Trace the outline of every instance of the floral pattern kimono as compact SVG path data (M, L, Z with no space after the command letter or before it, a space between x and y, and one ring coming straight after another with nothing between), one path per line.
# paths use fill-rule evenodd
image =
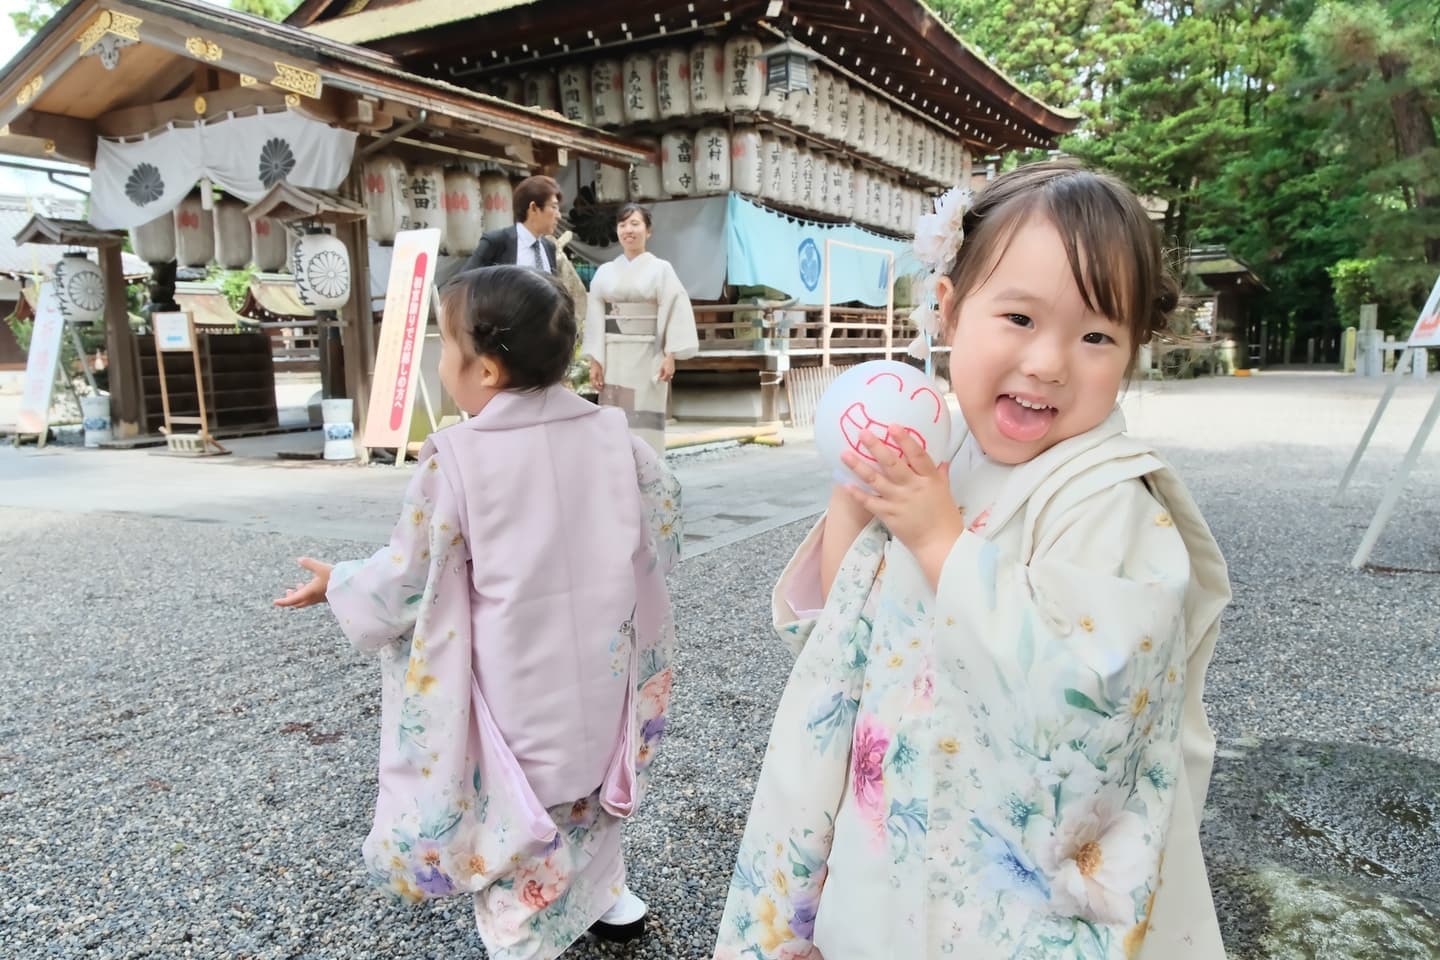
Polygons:
M892 958L1151 958L1155 960L1224 960L1197 834L1215 744L1200 704L1203 680L1229 590L1224 561L1186 490L1149 448L1125 437L1119 411L1102 425L1014 468L989 462L968 437L951 467L952 488L970 523L945 562L938 590L932 590L913 557L875 520L857 536L821 608L818 559L822 522L802 545L775 590L775 622L798 656L780 704L729 891L715 956L724 960L888 960Z
M492 960L544 960L558 956L614 903L624 884L620 826L639 802L669 708L675 638L664 577L677 558L681 534L679 485L646 445L631 439L622 418L557 387L534 394L500 394L475 418L433 435L426 445L389 544L369 559L338 564L327 597L350 641L382 661L382 701L379 797L363 856L374 884L405 903L452 895L473 895L478 928ZM571 718L584 743L543 731L546 715L580 702L605 705ZM567 586L561 575L518 577L520 571L555 569L559 541L572 547L568 566L584 583ZM525 509L513 491L541 486L552 500ZM594 532L576 531L567 509L594 516ZM545 458L567 456L592 467L590 474ZM600 582L600 600L583 585ZM555 623L579 624L573 632L553 628Z

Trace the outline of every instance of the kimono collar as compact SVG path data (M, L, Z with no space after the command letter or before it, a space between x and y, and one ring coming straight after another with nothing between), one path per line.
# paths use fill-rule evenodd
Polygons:
M602 408L580 397L562 385L557 384L539 391L503 391L490 400L479 414L449 428L454 430L499 431L528 427L544 423L568 420L599 413Z
M1066 466L1125 433L1126 421L1118 404L1104 421L1089 431L1061 442L1030 461L1015 466L991 512L988 530L997 531L1025 506L1031 495ZM963 451L965 438L961 437L961 447ZM1116 449L1116 455L1125 455Z

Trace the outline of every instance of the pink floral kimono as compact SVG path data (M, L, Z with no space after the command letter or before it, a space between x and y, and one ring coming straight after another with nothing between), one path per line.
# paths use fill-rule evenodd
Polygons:
M379 788L374 824L362 851L373 882L405 902L472 893L481 939L494 960L556 958L614 903L624 884L620 826L639 803L647 769L664 728L671 687L674 631L664 577L676 560L680 538L678 485L645 443L632 440L622 413L597 407L558 386L540 392L500 394L475 417L430 437L389 544L369 559L336 565L327 597L344 631L358 649L380 655L383 680Z

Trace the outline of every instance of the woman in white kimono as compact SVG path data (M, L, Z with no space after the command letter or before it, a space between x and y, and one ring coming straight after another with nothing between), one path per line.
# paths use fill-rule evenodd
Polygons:
M798 654L779 706L723 915L715 956L721 960L926 960L939 957L1224 960L1197 832L1215 746L1201 702L1204 677L1229 589L1224 561L1184 486L1146 445L1126 437L1115 399L1138 350L1174 306L1174 283L1164 276L1158 235L1128 188L1061 161L1025 166L989 184L976 202L953 190L918 227L916 249L931 268L939 314L917 317L928 332L939 315L952 347L950 373L967 431L955 459L938 468L904 429L862 440L869 462L846 450L844 461L866 486L836 487L826 516L798 551L774 592L774 623Z
M643 206L631 203L619 208L616 231L624 254L598 268L591 282L581 350L590 362L591 383L599 390L600 404L624 409L632 431L663 457L669 390L675 371L675 360L691 357L698 351L698 337L690 300L670 264L645 251L651 232L651 214Z

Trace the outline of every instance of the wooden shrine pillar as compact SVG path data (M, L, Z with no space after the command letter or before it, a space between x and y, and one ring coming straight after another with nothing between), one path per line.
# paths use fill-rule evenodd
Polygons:
M369 278L367 219L359 218L336 224L336 236L345 244L349 256L351 279L350 298L341 311L341 333L344 361L344 382L348 396L352 399L355 437L363 437L374 371L376 346ZM344 198L363 207L364 197L363 162L358 152L348 178L342 189ZM361 463L368 461L369 449L356 442L357 452Z
M146 427L137 343L129 321L126 283L124 278L120 244L99 247L99 264L105 284L105 304L104 313L111 417L115 438L122 439L138 436Z

